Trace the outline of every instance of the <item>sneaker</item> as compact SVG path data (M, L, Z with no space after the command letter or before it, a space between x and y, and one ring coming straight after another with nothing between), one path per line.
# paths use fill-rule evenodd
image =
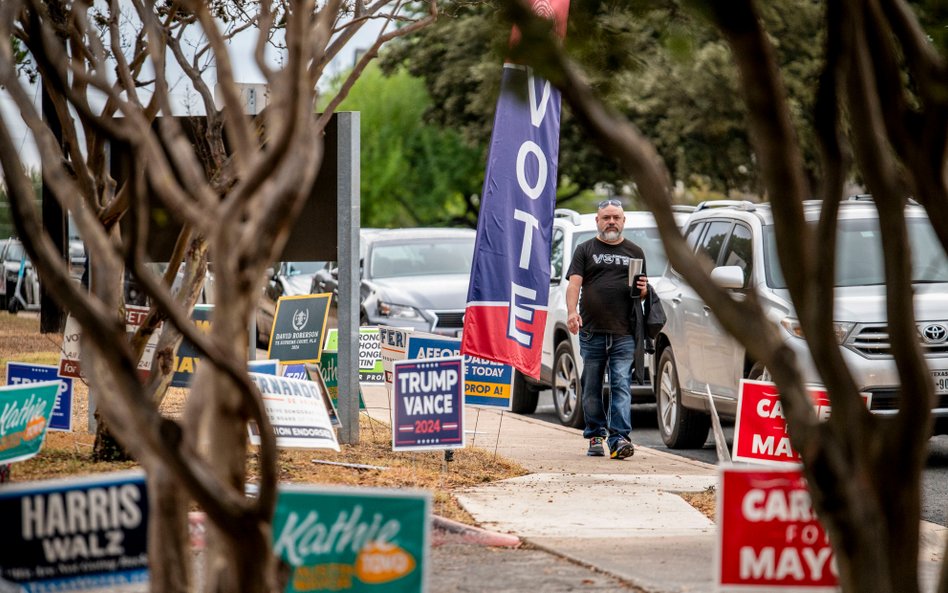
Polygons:
M610 456L613 459L624 459L634 455L634 447L632 443L624 439L620 439L612 449Z
M604 448L603 444L604 440L603 437L592 437L589 441L589 447L587 451L587 456L604 456Z

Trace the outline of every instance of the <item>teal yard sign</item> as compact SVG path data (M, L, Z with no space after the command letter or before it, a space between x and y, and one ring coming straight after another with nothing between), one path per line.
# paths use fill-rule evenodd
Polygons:
M8 463L25 460L37 454L42 446L61 385L60 380L55 380L0 387L0 463Z
M427 591L427 574L429 567L431 500L428 492L366 488L334 488L307 486L285 486L280 489L273 525L274 552L292 568L286 592L323 591L414 593Z

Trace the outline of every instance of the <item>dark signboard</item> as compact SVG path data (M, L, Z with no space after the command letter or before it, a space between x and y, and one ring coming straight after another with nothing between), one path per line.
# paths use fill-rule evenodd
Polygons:
M332 293L323 293L319 294L282 297L278 300L267 358L278 359L283 364L291 364L313 362L319 362Z

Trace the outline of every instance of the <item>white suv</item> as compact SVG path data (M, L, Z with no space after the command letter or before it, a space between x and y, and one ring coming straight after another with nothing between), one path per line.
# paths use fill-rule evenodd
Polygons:
M539 390L552 388L554 404L559 421L568 426L579 427L585 425L581 402L581 384L582 362L579 352L578 336L567 331L566 289L569 282L566 276L574 251L579 244L594 237L598 233L594 214L583 214L567 209L556 209L554 218L551 245L551 278L547 319L542 347L540 382L516 372L515 376L512 403L513 411L521 413L532 413L536 408ZM624 237L639 245L645 251L647 272L651 278L658 278L668 262L652 213L627 210ZM644 384L632 384L633 403L653 401L653 390L648 373L650 356L646 356L646 380ZM689 206L676 206L676 216L682 223L694 208Z
M747 355L743 346L722 329L708 307L670 266L654 285L663 303L668 320L656 342L655 384L659 428L665 444L673 448L701 447L707 439L709 422L706 386L710 388L720 415L734 417L740 379L767 378L767 370ZM899 404L899 380L887 335L885 285L877 211L868 196L858 196L842 202L838 222L834 323L843 356L859 388L872 394L870 411L881 414L895 414ZM800 336L798 323L777 258L772 214L769 204L721 201L700 205L686 223L685 238L698 254L708 258L714 268L711 278L737 295L755 291L767 315L783 328L784 339L795 351L806 382L821 383L804 340ZM905 211L912 251L916 317L919 336L937 389L934 410L937 432L948 432L948 259L922 207L911 203ZM820 203L815 201L805 204L805 218L814 223L819 217Z

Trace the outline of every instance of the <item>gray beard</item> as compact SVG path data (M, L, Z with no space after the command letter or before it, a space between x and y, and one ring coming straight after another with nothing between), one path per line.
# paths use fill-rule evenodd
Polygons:
M615 241L622 235L619 231L604 231L600 233L600 237L605 240L610 242Z

